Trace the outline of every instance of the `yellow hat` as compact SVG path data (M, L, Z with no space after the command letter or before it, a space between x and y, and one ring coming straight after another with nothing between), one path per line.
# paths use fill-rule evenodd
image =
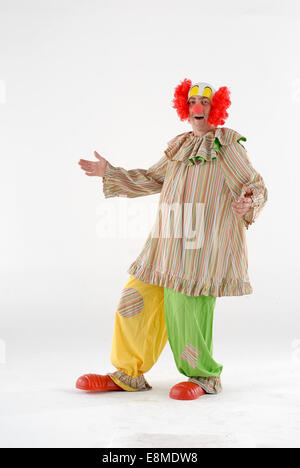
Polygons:
M215 92L215 89L208 83L204 82L200 82L198 83L192 84L188 94L188 100L193 96L201 96L206 97L210 99L212 98Z

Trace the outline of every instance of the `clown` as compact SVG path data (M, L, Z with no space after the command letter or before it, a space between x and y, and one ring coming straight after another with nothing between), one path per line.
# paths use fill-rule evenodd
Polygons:
M158 210L154 225L141 252L128 269L129 276L122 290L115 316L111 360L116 370L105 374L85 374L77 379L76 388L87 391L144 391L152 388L144 376L157 361L168 340L170 345L178 371L188 379L171 387L169 394L172 399L187 400L196 399L205 394L219 393L222 389L220 378L223 366L213 359L213 318L217 297L247 295L253 292L248 273L246 231L254 222L267 202L268 194L263 178L252 165L242 142L247 141L244 136L232 129L223 126L228 115L227 110L231 103L229 89L224 86L217 89L205 82L193 83L185 78L175 89L173 105L180 119L191 123L192 131L182 133L171 139L161 159L148 169L128 169L113 166L103 157L95 152L96 161L80 160L79 164L88 176L102 177L104 198L123 196L130 198L160 193Z

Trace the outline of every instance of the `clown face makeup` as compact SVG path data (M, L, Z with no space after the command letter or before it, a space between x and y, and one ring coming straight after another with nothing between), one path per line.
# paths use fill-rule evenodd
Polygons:
M188 102L189 108L189 116L188 121L191 123L195 136L201 136L214 127L208 124L208 120L211 107L211 100L207 97L194 95L189 98Z
M193 84L191 80L185 78L175 89L173 101L172 100L173 106L176 110L179 117L182 121L188 119L191 124L194 121L190 117L190 111L189 100L192 98L196 98L196 102L200 97L209 99L211 105L209 117L209 125L216 127L219 125L224 125L225 121L228 116L227 109L231 104L229 87L223 86L216 90L209 83L203 82L195 83ZM200 111L195 109L195 113Z

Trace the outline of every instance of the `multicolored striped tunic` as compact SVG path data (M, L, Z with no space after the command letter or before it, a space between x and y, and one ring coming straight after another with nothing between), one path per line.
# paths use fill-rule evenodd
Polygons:
M154 225L141 252L127 271L137 279L155 285L166 287L190 296L239 296L253 293L248 274L248 257L246 239L246 230L255 221L267 201L268 193L263 178L254 168L241 141L246 141L245 137L230 128L218 127L199 137L190 132L183 133L170 140L162 158L148 169L135 169L127 170L121 167L114 167L108 161L103 179L103 191L105 198L122 196L131 198L160 193L158 210ZM232 211L232 202L245 192L246 186L252 190L252 204L248 212L242 218Z

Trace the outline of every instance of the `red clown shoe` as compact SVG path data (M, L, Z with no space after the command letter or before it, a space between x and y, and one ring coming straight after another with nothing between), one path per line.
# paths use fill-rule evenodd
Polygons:
M86 374L77 379L76 388L87 391L92 392L105 391L120 390L124 390L116 384L108 375Z
M169 394L170 398L181 400L192 400L197 399L201 396L205 395L206 393L203 388L199 385L193 382L187 381L184 382L181 382L177 384L172 387Z

